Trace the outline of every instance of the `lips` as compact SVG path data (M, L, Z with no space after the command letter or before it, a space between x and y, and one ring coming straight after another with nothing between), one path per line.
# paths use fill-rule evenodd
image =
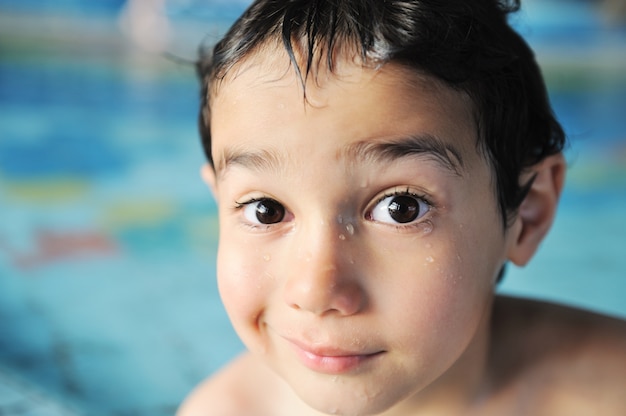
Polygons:
M298 341L288 339L301 363L308 368L312 370L320 373L337 375L349 373L357 370L369 362L383 354L384 351L365 352L361 351L353 351L345 350L340 348L319 346L312 347Z

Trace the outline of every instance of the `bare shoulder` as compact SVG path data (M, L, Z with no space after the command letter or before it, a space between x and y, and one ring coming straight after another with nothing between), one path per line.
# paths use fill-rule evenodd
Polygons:
M614 415L626 415L626 321L569 307L534 301L503 297L497 299L494 311L493 326L492 365L497 385L508 386L510 391L533 397L538 409L534 414L549 414L548 409L555 414L586 414L583 409L593 410L593 414ZM571 409L574 413L565 413Z
M177 416L240 416L244 415L255 416L264 416L275 413L273 407L275 402L269 399L276 396L268 393L275 383L274 377L265 366L249 354L244 354L234 360L221 370L197 386L185 400L177 412Z

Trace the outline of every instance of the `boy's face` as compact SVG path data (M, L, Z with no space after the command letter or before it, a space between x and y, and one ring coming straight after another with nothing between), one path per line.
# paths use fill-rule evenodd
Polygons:
M250 350L263 357L309 405L326 412L367 414L380 411L431 386L431 394L456 372L470 370L481 354L476 346L485 338L495 276L506 260L512 237L502 229L489 166L477 150L476 128L469 98L429 79L389 65L377 72L344 62L335 75L321 73L307 84L305 104L301 87L284 53L274 52L239 65L237 76L228 76L213 99L211 125L216 174L211 181L219 204L220 228L218 279L220 293L235 329Z

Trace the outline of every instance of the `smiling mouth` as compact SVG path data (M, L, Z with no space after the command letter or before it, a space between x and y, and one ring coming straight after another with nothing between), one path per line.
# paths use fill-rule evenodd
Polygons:
M386 351L364 352L353 352L330 347L320 347L312 348L293 340L289 340L298 358L303 365L316 372L335 375L350 373L360 368L365 364L381 356Z

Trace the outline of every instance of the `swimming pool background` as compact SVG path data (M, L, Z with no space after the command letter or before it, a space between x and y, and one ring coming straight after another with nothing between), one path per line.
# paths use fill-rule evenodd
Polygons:
M217 227L215 206L197 173L203 159L195 128L198 94L192 66L130 48L116 23L121 1L86 2L70 1L0 0L0 365L87 414L169 415L191 387L242 349L218 300L214 278ZM626 207L626 55L624 26L605 26L588 2L530 1L516 23L537 51L548 80L552 101L573 143L567 154L571 167L556 225L534 261L525 270L511 269L500 291L556 300L626 317L626 223L623 218ZM244 2L215 1L205 9L197 1L168 11L175 39L168 50L188 58L207 32L214 38L236 15Z

